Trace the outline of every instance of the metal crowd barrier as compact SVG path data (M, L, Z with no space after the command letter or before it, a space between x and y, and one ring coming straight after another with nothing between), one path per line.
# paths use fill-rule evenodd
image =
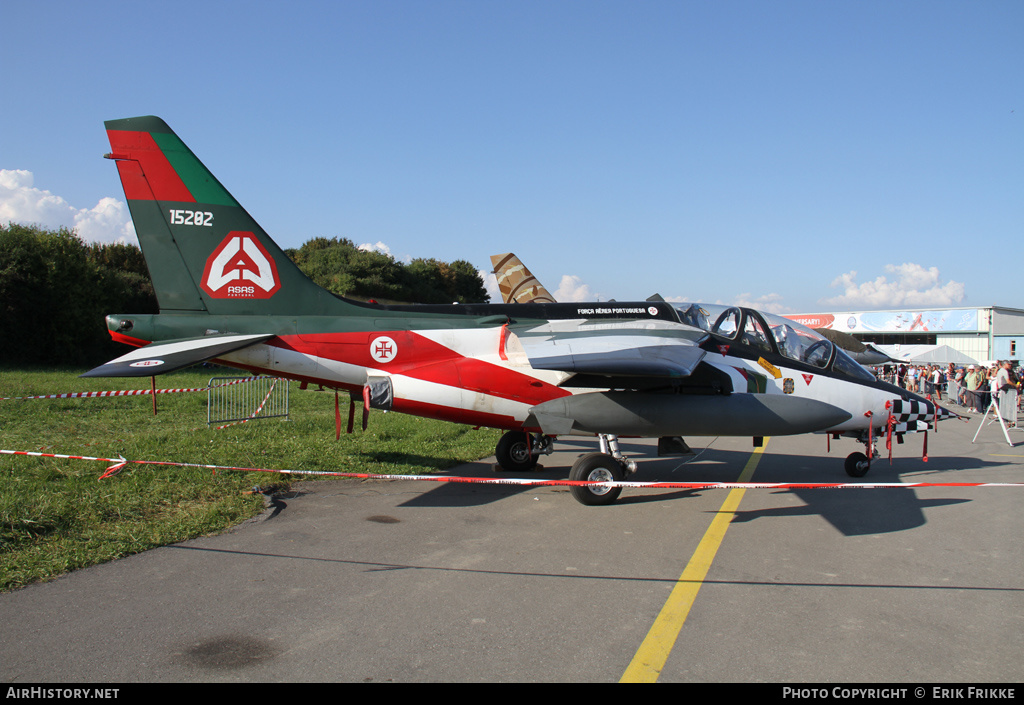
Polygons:
M260 377L217 377L209 379L208 400L208 425L271 418L289 418L289 385L287 379L262 376Z

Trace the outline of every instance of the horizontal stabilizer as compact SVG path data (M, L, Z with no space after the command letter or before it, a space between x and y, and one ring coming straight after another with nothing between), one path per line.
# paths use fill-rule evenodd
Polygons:
M149 345L134 350L116 359L80 375L82 377L144 377L164 374L238 350L274 337L274 334L256 334L254 335L220 335L178 340Z

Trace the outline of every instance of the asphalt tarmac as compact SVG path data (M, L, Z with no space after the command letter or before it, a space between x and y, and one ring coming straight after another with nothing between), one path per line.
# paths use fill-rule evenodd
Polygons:
M1024 487L777 490L627 490L609 507L582 507L564 487L530 488L431 482L331 480L305 483L261 517L224 534L167 546L0 596L0 680L8 683L247 682L611 682L636 679L638 663L658 682L885 683L983 683L1024 681L1024 565L1022 551ZM775 437L755 456L749 438L687 438L697 455L656 459L650 442L623 442L641 466L634 480L733 481L755 460L754 482L848 482L841 460L860 447L848 440L834 441L828 455L824 436ZM995 425L981 427L975 415L969 423L948 421L928 437L929 462L922 462L920 433L894 448L894 462L876 460L865 482L1024 482L1024 433L1011 431L1012 448ZM529 477L566 477L573 458L595 448L591 441L568 440ZM454 468L452 475L493 477L492 460ZM733 515L721 511L729 496L740 502Z

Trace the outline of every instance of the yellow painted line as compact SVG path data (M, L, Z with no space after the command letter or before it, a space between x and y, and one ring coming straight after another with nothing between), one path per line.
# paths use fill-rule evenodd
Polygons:
M619 682L626 683L656 682L664 666L699 591L736 510L746 490L739 488L730 491L672 591L661 611ZM738 482L746 482L750 480L769 439L765 437L763 446L755 449L739 478Z

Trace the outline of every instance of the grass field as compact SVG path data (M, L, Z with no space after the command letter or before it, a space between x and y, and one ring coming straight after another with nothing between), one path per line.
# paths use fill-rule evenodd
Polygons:
M213 431L206 426L206 392L157 395L158 412L154 417L151 396L77 399L0 400L0 449L247 467L397 474L422 474L492 455L500 432L388 413L372 412L367 431L357 431L336 441L333 392L300 391L294 383L290 389L291 420L270 419ZM9 590L80 568L204 534L220 532L261 512L264 498L252 488L269 491L298 481L297 476L129 464L119 475L99 481L107 466L99 462L0 455L0 590ZM79 370L0 370L0 398L73 392L149 388L150 379L78 379ZM158 388L204 387L211 376L232 375L234 371L193 369L156 378ZM342 394L343 416L347 419L347 395Z

